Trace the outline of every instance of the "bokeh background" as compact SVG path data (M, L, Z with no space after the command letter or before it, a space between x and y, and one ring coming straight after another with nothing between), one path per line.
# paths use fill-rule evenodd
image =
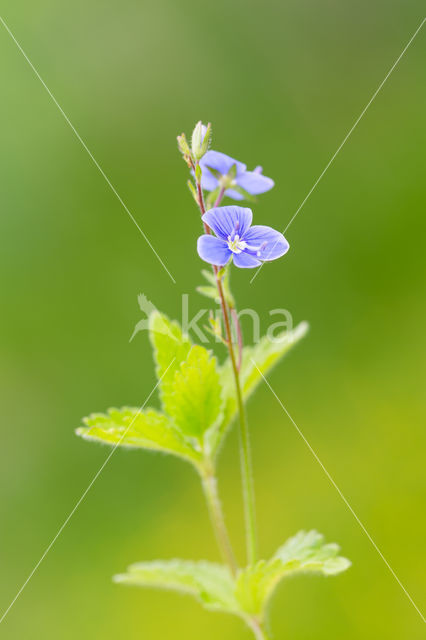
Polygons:
M0 599L5 610L110 451L74 436L82 415L111 406L140 405L154 385L153 366L146 333L128 341L140 314L136 294L143 292L170 316L180 318L181 293L189 293L192 311L206 302L195 294L201 265L194 248L201 227L186 185L186 169L176 150L176 136L201 118L214 124L214 146L253 166L260 163L277 184L255 207L256 220L283 229L423 18L423 2L411 0L319 0L220 0L202 3L188 0L74 0L4 0L0 13L176 279L174 286L4 28L0 27L0 54L2 78L0 171L2 308L1 333L2 444L0 448ZM425 515L425 234L425 73L426 32L424 27L288 231L291 250L285 259L265 267L251 286L247 271L233 274L240 307L255 306L267 328L269 308L287 307L296 321L307 319L311 333L270 376L271 384L420 608L424 607ZM1 636L9 639L247 639L251 636L236 619L204 611L189 598L115 586L110 577L136 560L177 557L219 559L199 485L192 470L179 461L142 452L116 452L3 622ZM354 566L339 578L300 577L282 585L270 611L276 639L423 639L424 623L266 386L250 404L261 551L266 556L298 529L315 527L340 544ZM237 437L232 432L220 459L220 487L234 544L243 560L243 537Z

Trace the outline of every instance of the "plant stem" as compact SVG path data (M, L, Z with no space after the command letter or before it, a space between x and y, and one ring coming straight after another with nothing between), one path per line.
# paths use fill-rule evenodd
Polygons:
M247 554L249 564L255 564L257 556L257 545L254 488L249 435L249 431L241 389L239 370L234 351L231 328L228 311L228 306L224 294L221 280L218 276L219 267L213 266L224 320L226 335L226 341L234 376L239 416L240 430L240 441L241 465L246 534ZM206 212L203 194L200 180L196 180L199 205L202 216ZM225 190L221 189L215 206L219 206ZM207 224L203 222L206 233L210 235L211 231Z
M225 188L223 187L221 187L220 191L216 200L214 204L214 207L218 207L220 204L224 196L225 192Z
M233 372L236 392L240 427L240 441L241 465L246 531L246 538L248 563L253 564L256 562L257 550L255 504L249 433L244 403L242 395L239 372L232 341L232 336L227 306L223 291L222 284L219 278L217 278L217 285L220 297L226 332L228 349Z
M262 625L257 619L253 618L248 621L248 623L253 632L255 636L256 640L269 640L269 637L266 632Z
M230 568L234 576L237 570L237 566L225 522L221 503L218 495L217 486L217 480L213 473L205 471L202 475L202 483L207 503L212 524L215 534L217 542L223 558Z

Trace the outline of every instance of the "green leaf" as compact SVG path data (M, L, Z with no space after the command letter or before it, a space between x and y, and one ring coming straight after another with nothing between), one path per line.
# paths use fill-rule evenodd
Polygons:
M317 572L327 575L335 575L349 568L351 564L349 560L343 557L338 556L340 549L336 543L324 544L324 536L313 529L309 532L301 531L293 537L288 540L276 553L274 558L279 559L285 566L287 570L293 573L298 572Z
M206 269L202 269L201 272L204 277L207 281L208 283L214 287L216 287L216 278L214 273L213 272Z
M316 573L326 575L335 575L347 569L352 564L346 558L338 556L339 548L337 544L324 544L324 537L316 531L305 532L301 531L284 544L269 561L260 560L256 565L248 567L239 573L236 582L235 595L242 609L247 613L263 618L268 603L277 585L284 577L300 573Z
M261 560L254 565L246 568L239 573L236 580L235 595L242 609L248 613L254 615L260 619L263 618L267 603L275 588L282 577L282 565L279 560L271 561Z
M201 459L200 453L176 430L168 417L152 409L142 410L135 408L125 407L120 409L111 408L106 414L92 414L83 419L85 426L76 430L76 434L86 439L123 447L149 449L175 455L190 461L196 465Z
M198 286L196 289L198 293L212 299L216 302L220 301L219 295L216 287L208 286L203 286L205 285L201 286Z
M214 299L218 303L220 303L220 299L217 287L216 277L214 273L203 269L201 272L209 284L211 286L203 286L197 287L197 291L203 295ZM218 271L217 276L221 281L224 296L229 306L233 308L235 307L235 301L230 289L230 272L231 274L230 262L229 264L223 267Z
M272 341L266 336L260 339L257 345L244 347L243 351L240 378L243 396L245 400L249 398L263 378L279 361L282 357L305 336L308 330L307 322L301 322L294 330L283 333ZM235 384L230 359L228 358L220 369L220 375L224 397L224 406L222 423L213 438L211 444L213 451L217 452L222 442L227 429L237 413L237 403L235 395Z
M198 195L196 191L195 187L192 181L188 179L187 184L189 189L197 205L199 205Z
M204 561L196 562L180 560L171 560L169 561L158 561L139 563L130 566L125 574L118 575L113 578L115 582L136 586L157 588L176 591L194 596L206 609L234 612L238 612L238 606L233 592L234 585L230 570L225 566Z
M155 587L194 595L205 608L229 612L239 616L249 624L253 616L262 622L270 599L279 582L287 576L299 573L314 573L326 575L334 575L350 567L350 562L345 558L338 556L339 547L334 544L324 544L322 535L314 531L307 532L301 531L285 543L269 561L261 560L254 565L238 570L236 577L232 576L228 567L203 561L197 562L178 560L146 562L131 565L126 573L114 577L114 582L143 587Z
M183 133L179 136L177 136L178 147L181 153L185 156L190 156L191 153L184 133Z
M160 396L163 402L163 406L166 405L165 399L170 395L171 389L176 371L179 370L181 363L185 361L191 348L191 343L188 337L183 335L180 326L175 322L170 321L165 315L155 310L149 317L149 323L150 339L154 349L154 356L156 363L156 373L159 380L161 380L159 386Z
M175 372L173 383L170 388L170 393L166 400L168 412L173 418L176 425L184 435L200 438L204 433L216 423L221 413L221 387L215 358L211 357L210 352L203 347L196 345L190 349L187 360L182 363L179 370Z

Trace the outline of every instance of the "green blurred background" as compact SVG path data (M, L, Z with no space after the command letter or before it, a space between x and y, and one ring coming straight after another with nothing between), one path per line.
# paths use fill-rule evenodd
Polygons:
M253 166L260 163L277 184L255 207L256 221L283 229L421 21L425 7L420 1L238 0L197 3L190 0L112 1L4 0L1 14L176 279L173 284L103 179L4 28L0 28L1 99L1 367L2 409L0 558L2 611L7 607L110 451L74 436L82 415L114 405L141 405L155 383L147 334L128 340L140 315L136 294L143 292L170 316L180 317L181 293L189 293L192 311L206 302L192 293L201 280L195 242L201 228L186 185L186 169L176 150L176 134L190 131L197 118L214 124L214 146ZM266 330L269 309L286 306L296 321L307 319L312 326L309 336L270 377L271 384L420 608L424 605L425 515L424 509L425 249L425 72L426 30L425 26L287 233L292 248L286 258L264 268L251 286L248 271L233 274L239 307L255 306ZM112 585L111 576L136 560L177 557L219 559L199 485L191 469L178 461L145 453L117 451L3 622L2 637L9 639L247 639L251 636L236 619L204 611L192 599ZM250 404L261 552L266 556L298 529L315 527L340 544L354 567L336 579L300 577L282 585L271 610L276 639L423 639L423 622L266 386ZM237 434L231 433L220 460L220 487L234 544L244 558Z

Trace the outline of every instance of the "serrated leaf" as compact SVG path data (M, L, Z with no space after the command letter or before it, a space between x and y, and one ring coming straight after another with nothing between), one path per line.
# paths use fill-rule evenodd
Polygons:
M157 588L176 591L194 596L205 608L235 613L239 610L234 594L234 583L229 569L225 566L204 561L196 562L180 560L171 560L169 561L158 561L139 563L131 565L125 574L118 575L113 578L115 582L136 586Z
M210 355L209 351L203 347L196 345L191 348L187 358L176 372L166 400L169 415L173 416L174 422L185 436L201 438L204 433L215 424L221 414L222 399L219 375L216 366L216 359Z
M347 569L351 564L349 560L343 557L338 556L340 548L336 543L324 544L324 536L314 530L307 532L301 531L293 537L288 540L276 553L274 557L280 560L289 568L292 573L299 572L319 572L325 575L335 575Z
M76 430L76 434L86 439L123 447L149 449L175 455L185 459L197 465L201 458L200 453L176 430L168 417L152 409L142 410L135 408L125 407L120 409L111 408L106 414L92 414L83 419L85 426Z
M154 587L173 590L193 595L207 608L232 613L239 616L249 624L253 617L262 622L270 599L279 582L287 576L299 573L315 573L330 575L338 573L348 568L351 564L347 559L338 556L339 547L334 544L324 544L322 535L314 531L307 532L301 531L285 543L269 561L261 560L254 565L238 570L236 577L232 576L228 567L203 561L197 562L178 560L146 562L131 565L126 573L114 577L116 582L143 587Z
M149 325L150 339L154 349L154 357L156 364L156 375L160 381L159 390L163 405L167 409L165 400L170 394L170 388L173 383L175 374L180 367L181 363L186 359L191 348L191 342L188 336L184 336L178 323L172 321L165 315L155 310L149 317Z
M266 375L292 347L296 345L306 334L308 330L308 324L302 321L294 330L283 333L272 341L266 336L260 339L257 345L244 347L240 372L240 379L244 399L247 400L262 380L262 374ZM224 408L222 422L216 433L212 435L211 450L218 451L228 427L235 417L237 410L237 403L235 393L235 384L231 364L229 357L220 369L220 374L224 397Z
M324 537L316 531L305 532L301 531L284 544L269 561L259 561L256 565L248 567L239 573L236 582L235 595L242 609L246 612L262 619L264 615L268 602L278 584L284 577L301 573L317 573L325 575L335 575L347 569L351 563L346 558L338 556L339 548L337 544L324 544Z

